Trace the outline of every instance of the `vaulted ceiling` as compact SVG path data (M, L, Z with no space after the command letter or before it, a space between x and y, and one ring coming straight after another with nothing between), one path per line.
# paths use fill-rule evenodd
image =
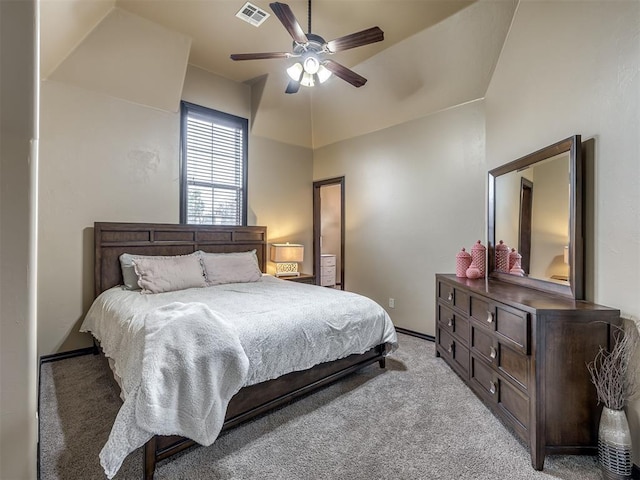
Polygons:
M102 85L106 82L118 83L118 76L98 75L91 81L88 76L106 62L116 68L134 69L139 78L158 78L155 68L170 67L174 73L163 80L171 91L157 108L176 110L187 63L230 80L252 84L255 91L252 124L253 134L310 147L316 147L382 128L482 97L487 87L516 7L516 0L479 1L435 0L314 0L312 4L312 31L328 40L377 25L385 32L385 41L338 53L332 58L368 78L369 83L358 89L336 78L320 86L292 95L285 95L287 60L262 60L235 62L229 59L230 53L291 51L291 38L274 14L257 28L235 17L245 0L41 0L41 73L43 78L87 84L91 82L101 84L101 91L145 104L145 82L128 92L126 85ZM308 0L286 0L305 32L308 26ZM130 61L120 60L143 37L149 39L149 46L136 52ZM271 13L267 0L251 2ZM299 132L302 117L309 130L308 136ZM129 48L121 40L127 36Z

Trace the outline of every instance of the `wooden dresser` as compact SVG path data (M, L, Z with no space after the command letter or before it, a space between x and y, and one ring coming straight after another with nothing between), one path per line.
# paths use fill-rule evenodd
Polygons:
M611 324L620 325L620 311L609 308L491 279L472 280L439 273L436 277L436 355L441 356L488 407L529 446L533 468L542 470L546 454L596 454L599 411L595 389L591 383L586 363L592 360L601 345L608 348L611 340Z

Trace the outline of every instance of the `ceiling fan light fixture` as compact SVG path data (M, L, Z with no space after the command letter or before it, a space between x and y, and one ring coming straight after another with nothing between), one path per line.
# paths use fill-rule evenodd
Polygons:
M300 79L300 84L303 86L308 87L312 87L316 84L315 83L314 75L308 74L310 73L305 72L303 75L301 81Z
M292 65L286 70L289 77L293 80L297 82L300 81L301 76L303 72L303 67L301 63L297 62Z
M323 83L331 77L332 73L332 72L322 65L320 65L317 74L318 79L321 84Z
M309 74L313 75L317 73L320 67L320 64L318 60L315 56L311 55L305 58L303 62L304 71Z
M367 79L350 69L326 57L327 55L378 42L384 40L384 32L377 26L357 32L339 37L327 42L319 35L312 33L311 24L311 0L308 0L308 34L304 32L289 5L275 1L268 5L292 38L292 52L270 52L231 54L230 58L235 61L250 60L278 59L282 58L289 59L293 57L300 59L286 69L287 74L291 78L284 93L290 94L298 92L300 86L312 87L325 82L333 75L357 88L365 85Z

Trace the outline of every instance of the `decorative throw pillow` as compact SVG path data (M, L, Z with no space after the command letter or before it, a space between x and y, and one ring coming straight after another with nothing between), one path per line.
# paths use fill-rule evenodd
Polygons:
M176 256L153 256L124 253L119 256L124 287L129 290L138 290L141 288L138 284L138 276L135 271L133 263L133 259L152 258L172 258ZM191 256L200 257L199 252L194 252L187 255L180 255L183 256Z
M138 280L138 284L142 289L142 293L158 293L181 290L189 288L200 287L204 287L208 284L206 284L201 261L199 255L185 255L187 256L134 258L132 261Z
M202 257L202 263L204 268L206 279L208 285L217 285L229 283L235 283L256 282L262 277L262 273L259 267L256 250L246 252L230 253L212 253L200 252Z

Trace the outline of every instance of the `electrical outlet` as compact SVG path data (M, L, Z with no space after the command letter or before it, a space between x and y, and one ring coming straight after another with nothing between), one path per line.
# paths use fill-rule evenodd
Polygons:
M393 298L389 298L388 304L389 306L389 308L395 308L395 299Z

